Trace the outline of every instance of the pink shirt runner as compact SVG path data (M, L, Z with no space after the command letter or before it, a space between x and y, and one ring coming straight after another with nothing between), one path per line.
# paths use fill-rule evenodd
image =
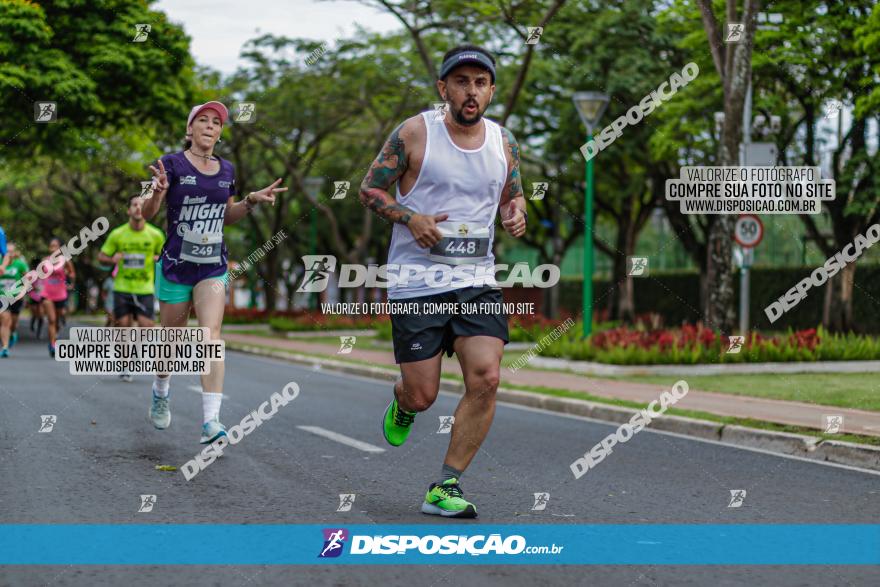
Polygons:
M40 280L42 285L42 297L54 302L58 302L66 300L68 296L65 278L65 265L66 261L62 260L58 265L54 267L51 274L45 279ZM48 259L44 259L43 263L49 265Z

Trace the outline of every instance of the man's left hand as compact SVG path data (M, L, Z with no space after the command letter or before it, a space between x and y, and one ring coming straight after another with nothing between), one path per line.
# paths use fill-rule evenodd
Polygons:
M526 219L524 211L517 207L515 200L512 200L506 210L506 214L502 211L502 224L507 233L514 237L520 237L525 233L526 225Z

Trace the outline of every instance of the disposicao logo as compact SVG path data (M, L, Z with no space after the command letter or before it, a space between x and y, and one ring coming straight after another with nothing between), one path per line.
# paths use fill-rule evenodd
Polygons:
M324 537L323 547L317 558L339 557L345 549L345 542L349 543L348 554L352 556L391 555L468 555L472 556L495 555L555 555L561 553L565 546L556 544L528 546L523 535L509 535L505 537L497 533L486 535L441 535L431 534L426 536L401 534L379 535L369 535L351 534L344 528L322 529Z
M338 529L322 529L324 537L323 548L318 556L320 558L325 558L338 557L342 554L344 547L344 543L348 536L348 531L339 527Z

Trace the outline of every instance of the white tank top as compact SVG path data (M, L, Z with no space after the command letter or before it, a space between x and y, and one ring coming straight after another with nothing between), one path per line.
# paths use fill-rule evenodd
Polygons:
M450 276L453 266L447 266L448 272L432 271L434 279L424 274L410 276L407 283L389 286L389 299L403 299L440 293L477 285L498 286L494 280L494 256L492 252L495 220L503 187L507 179L508 169L500 125L482 117L486 136L482 146L474 150L461 149L454 144L443 121L434 121L434 111L422 112L427 131L424 157L418 178L408 194L401 195L398 183L396 201L417 213L430 215L449 214L443 226L478 225L489 230L488 255L467 263L479 266L476 271L456 271ZM388 257L388 265L418 265L428 268L438 263L428 257L429 250L419 246L406 225L394 223Z

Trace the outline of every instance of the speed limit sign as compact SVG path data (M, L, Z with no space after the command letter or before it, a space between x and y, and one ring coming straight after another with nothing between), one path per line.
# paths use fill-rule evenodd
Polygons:
M734 231L734 240L741 246L745 248L752 248L758 245L762 239L763 235L763 224L757 216L749 214L739 216L735 224Z

